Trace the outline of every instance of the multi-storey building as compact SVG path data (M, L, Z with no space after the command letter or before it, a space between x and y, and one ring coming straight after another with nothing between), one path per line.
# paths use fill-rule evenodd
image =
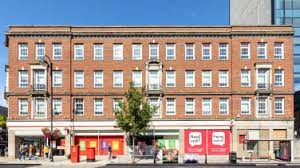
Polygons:
M7 99L9 110L8 120L9 156L14 157L17 153L18 145L33 143L42 154L42 146L48 143L42 130L50 129L50 109L52 108L54 130L60 130L61 134L54 146L59 149L65 149L66 156L70 150L70 144L80 144L80 155L85 155L86 147L95 147L97 155L106 155L108 144L112 145L113 154L127 155L130 150L126 141L126 136L116 125L113 112L123 98L131 80L138 87L145 87L150 104L158 107L149 126L149 131L138 138L139 145L143 146L143 151L138 154L151 154L152 141L157 140L168 148L178 149L180 158L189 153L196 153L202 156L227 158L230 151L237 151L238 157L249 157L251 152L252 158L274 158L274 150L283 144L286 149L293 149L293 64L293 29L289 26L229 26L209 27L187 26L83 26L10 26L6 36L6 44L8 48L7 85L5 95ZM41 61L43 57L50 58L52 65L52 73L49 67ZM52 106L49 95L53 97Z

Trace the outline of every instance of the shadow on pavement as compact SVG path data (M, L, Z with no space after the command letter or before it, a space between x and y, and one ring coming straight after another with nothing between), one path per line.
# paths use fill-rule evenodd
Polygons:
M30 164L23 163L25 164L20 163L14 164L0 163L0 168L27 168L32 167L41 166L41 164L31 164L29 163Z

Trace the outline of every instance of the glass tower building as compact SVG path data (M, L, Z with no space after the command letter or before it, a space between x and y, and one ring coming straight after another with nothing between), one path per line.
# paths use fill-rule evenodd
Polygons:
M273 24L277 25L290 24L294 26L295 33L294 36L294 83L295 91L299 91L300 89L300 0L273 0L272 3L272 16L273 14L272 20Z

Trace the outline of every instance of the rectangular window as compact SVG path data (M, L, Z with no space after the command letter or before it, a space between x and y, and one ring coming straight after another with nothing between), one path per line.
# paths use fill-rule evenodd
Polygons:
M228 44L226 43L222 43L220 44L219 45L219 60L227 60L228 58Z
M174 98L167 98L166 101L166 115L175 115L176 113L176 99Z
M138 70L134 70L133 72L132 70L132 80L134 84L135 87L142 87L142 71Z
M74 60L84 60L84 45L82 44L75 44L74 47Z
M219 71L219 86L222 87L228 87L228 71Z
M202 71L202 87L210 87L212 86L211 82L212 84L211 71Z
M257 55L258 53L257 58L260 59L267 59L267 43L263 42L259 42L257 48Z
M95 70L97 71L94 71L94 87L97 88L102 88L103 86L103 71L99 70Z
M132 59L135 60L142 60L142 44L133 44L132 47Z
M194 115L195 113L195 105L194 98L186 98L185 101L185 114L188 115Z
M176 87L176 71L174 70L167 70L166 73L166 87Z
M192 43L189 43L185 44L185 60L194 60L195 58L195 51L194 44Z
M284 47L283 43L279 42L276 42L275 44L274 51L274 55L275 59L283 59L284 57Z
M242 98L241 99L241 114L250 114L251 112L251 98L248 98L244 97Z
M84 115L84 99L80 98L75 98L74 101L74 111L75 115Z
M284 70L280 69L275 69L274 76L274 85L277 86L284 86Z
M44 58L43 57L45 56L45 48L44 43L37 43L36 46L36 60L40 60Z
M241 58L242 59L250 59L250 43L246 42L242 42L240 45L240 50L241 56L240 54Z
M75 79L74 84L75 84L74 87L77 88L83 88L84 86L84 72L82 71L75 71L74 74L74 81Z
M284 114L284 98L280 97L276 97L274 102L275 106L275 114Z
M19 100L18 98L18 112L20 116L28 115L28 100L24 98L20 98Z
M121 108L122 99L120 98L114 98L113 101L113 114L117 113L115 112L120 112Z
M246 69L242 69L241 72L241 86L243 87L247 87L251 86L250 70Z
M46 114L46 100L43 98L36 98L35 101L35 112L36 116L45 116Z
M256 78L257 82L257 88L260 89L266 89L268 86L268 77L267 75L268 69L261 68L257 70L257 80Z
M211 60L211 44L209 43L206 43L202 44L202 60Z
M192 70L186 70L185 73L185 87L195 87L195 72Z
M267 113L267 98L265 97L261 97L257 98L257 114L260 115L266 115Z
M104 59L103 56L103 44L94 44L94 60L103 60Z
M149 100L149 104L151 108L155 109L154 113L152 114L155 115L160 115L160 100L161 99L157 98L150 97Z
M159 59L159 53L158 44L149 44L149 59Z
M53 60L62 60L62 44L60 43L54 43L52 44L53 50Z
M148 84L150 85L147 87L151 90L158 90L162 87L160 87L159 72L158 70L149 70L149 81L148 79L149 83Z
M229 102L228 98L220 98L219 101L219 111L220 115L225 115L229 114Z
M26 70L19 70L18 74L19 76L18 81L19 79L18 85L19 83L19 87L28 87L28 71Z
M18 54L19 60L28 60L28 44L26 43L20 43L19 46L19 50Z
M62 113L62 99L60 98L54 98L53 100L53 104L52 109L53 107L52 111L53 109L53 114L56 115L61 115Z
M33 71L34 75L34 89L37 90L45 90L47 85L46 84L46 71L42 69L38 69Z
M202 114L205 115L211 115L212 113L212 100L209 98L203 98L202 101Z
M123 44L114 44L113 47L113 60L123 60Z
M62 87L62 71L60 70L55 70L57 71L52 71L53 75L52 73L53 79L53 87Z
M174 44L166 44L166 60L175 60L176 58L176 45Z
M123 71L117 70L118 71L113 71L113 86L116 87L123 87Z
M103 115L103 108L104 110L103 105L103 99L101 98L97 98L95 99L94 100L94 115Z

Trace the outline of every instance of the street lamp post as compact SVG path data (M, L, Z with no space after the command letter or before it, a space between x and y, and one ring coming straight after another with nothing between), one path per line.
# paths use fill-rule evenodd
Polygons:
M41 65L42 64L47 64L47 70L49 67L50 75L50 95L49 93L50 101L50 123L51 127L50 132L50 153L49 157L51 162L53 162L54 161L53 156L53 142L52 144L53 136L53 113L52 111L53 97L52 78L52 74L53 66L50 58L46 55L40 60Z

